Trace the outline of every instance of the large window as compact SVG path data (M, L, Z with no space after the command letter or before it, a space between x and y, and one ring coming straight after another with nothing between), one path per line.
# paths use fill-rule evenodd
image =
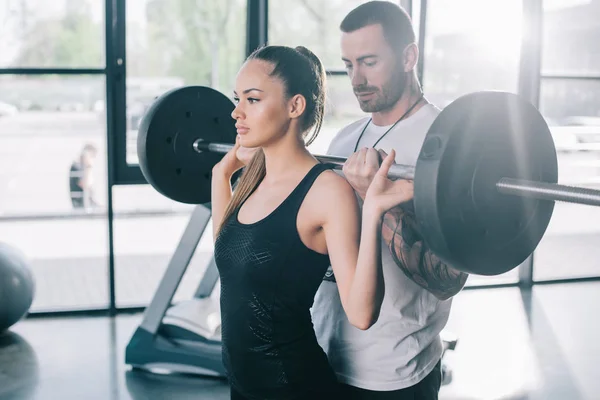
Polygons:
M82 67L104 67L105 61L104 51L105 45L104 0L65 0L58 2L42 0L3 0L0 4L0 68L13 67L67 67L71 68Z
M0 238L22 250L30 259L36 283L36 294L32 311L77 308L106 307L108 302L107 258L106 183L106 145L105 112L95 110L95 105L104 99L104 76L0 75ZM82 193L75 188L83 174L81 158L83 148L91 145L96 149L87 181L92 190L95 203L88 202L81 208L78 203Z
M307 47L319 57L328 71L344 71L344 65L341 59L340 41L341 35L339 25L347 13L367 0L333 0L329 1L313 0L283 0L269 2L269 44L295 47L301 45ZM360 109L357 101L352 91L349 79L346 75L330 75L327 82L328 86L326 114L322 130L316 141L311 145L310 150L314 153L325 153L330 142L338 131L346 125L366 115Z
M429 0L427 4L426 17L426 31L424 46L424 88L425 96L438 107L443 108L462 95L481 90L497 90L517 92L521 40L522 0L483 1L475 0ZM514 269L505 274L491 277L471 276L466 284L473 285L492 283L516 282L518 278L518 269Z
M587 75L591 74L600 75L600 48L598 44L598 36L600 29L600 22L598 18L600 11L600 5L597 0L543 0L543 19L542 70L546 73Z
M106 148L106 116L103 106L106 92L105 67L105 0L66 0L52 3L41 0L13 0L0 3L0 109L0 239L24 251L30 262L37 287L31 312L71 309L104 308L108 307L108 242L106 212L107 199Z
M600 35L600 5L599 1L545 0L544 5L543 23L542 74L540 97L540 109L550 125L558 152L560 183L595 188L600 188L600 46L597 39ZM597 268L600 251L598 244L600 237L600 208L562 203L556 203L554 213L548 231L535 253L534 280L541 280L600 276Z
M522 0L483 1L475 0L428 0L427 5L427 13L424 62L424 87L426 96L437 105L442 108L461 95L482 90L500 90L516 92L518 80L521 38Z
M246 43L262 42L258 19L247 28L247 0L200 1L174 0L62 0L54 3L42 0L12 0L0 2L0 220L0 240L19 248L30 258L37 286L32 312L110 307L108 249L114 250L117 307L147 306L188 222L193 207L167 199L149 185L123 185L119 183L141 183L136 152L137 131L140 119L150 102L169 89L189 85L211 86L231 97L235 76L245 57ZM543 2L543 31L539 108L551 127L559 158L559 179L561 183L600 188L600 47L596 38L600 37L599 0L539 0ZM415 27L418 32L421 14L425 16L423 44L424 88L428 99L442 108L463 94L481 90L518 91L522 29L522 0L483 1L475 0L397 1L412 5ZM320 135L310 148L315 153L324 153L340 128L366 115L359 108L340 59L339 23L350 10L367 0L269 0L268 43L293 46L304 45L319 55L329 72L326 118ZM553 219L534 256L534 280L599 276L596 266L600 253L600 208L556 202ZM189 298L196 289L212 251L212 237L209 224L175 299ZM518 281L517 269L496 277L470 277L469 285ZM82 172L82 149L95 148L93 167ZM107 215L109 197L113 208L113 237L109 235ZM82 194L77 188L83 175L92 190ZM108 191L110 166L119 185Z
M118 186L113 189L113 196L115 213L123 217L115 219L114 226L115 277L116 301L118 307L144 306L149 303L177 246L190 217L192 206L179 204L164 197L148 185ZM181 287L178 292L184 292L184 296L191 297L212 254L212 239L211 230L209 226L185 274L195 278L186 280L185 288Z
M245 57L246 0L201 1L167 0L131 0L126 3L126 60L127 64L126 95L127 163L134 166L138 163L136 143L139 123L148 106L160 95L171 89L191 85L211 86L232 98L235 77ZM166 198L149 185L118 186L113 189L115 214L128 215L114 221L116 303L118 307L143 306L149 303L188 222L193 206L178 203ZM192 295L212 252L212 239L209 228L190 265L178 294L179 298Z
M73 162L78 160L79 154L87 143L97 148L92 177L97 196L106 197L106 187L105 112L95 110L95 105L104 99L105 78L97 76L0 75L0 136L3 167L0 171L6 192L0 197L1 213L5 215L62 212L72 211L69 187L69 170Z
M340 34L339 26L346 14L359 5L368 1L366 0L281 0L277 1L271 0L269 4L269 44L285 45L294 47L300 45L307 47L319 57L327 69L334 69L343 70L344 66L341 60L340 47Z
M199 85L212 87L232 97L235 76L245 57L246 7L246 0L193 1L177 0L132 0L126 2L126 42L127 76L126 86L127 94L127 164L138 164L135 143L140 120L148 106L158 96L171 89L183 86Z

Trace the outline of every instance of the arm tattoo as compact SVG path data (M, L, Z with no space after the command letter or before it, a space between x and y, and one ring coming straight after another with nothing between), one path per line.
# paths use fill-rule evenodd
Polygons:
M457 294L465 286L468 274L454 269L449 265L440 260L428 247L424 241L419 231L414 213L397 207L385 214L382 235L397 266L412 280L420 286L424 288L441 300L445 300Z

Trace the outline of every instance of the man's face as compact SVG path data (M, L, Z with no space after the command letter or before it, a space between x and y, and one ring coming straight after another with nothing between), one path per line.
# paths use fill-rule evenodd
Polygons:
M365 112L382 112L392 107L400 98L406 88L406 75L401 57L393 50L385 39L381 24L369 25L352 32L342 34L341 42L342 58L346 66L354 92L359 102L361 109Z

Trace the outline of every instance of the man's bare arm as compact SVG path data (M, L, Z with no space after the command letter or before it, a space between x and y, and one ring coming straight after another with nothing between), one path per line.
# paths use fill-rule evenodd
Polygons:
M409 278L441 300L446 300L457 294L464 286L468 277L466 273L456 270L442 261L428 248L419 231L414 213L410 211L406 211L398 206L385 214L382 230L382 236L388 247L396 264Z

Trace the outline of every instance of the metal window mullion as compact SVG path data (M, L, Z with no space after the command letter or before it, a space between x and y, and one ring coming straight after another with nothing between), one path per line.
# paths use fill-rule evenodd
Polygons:
M106 0L105 7L106 14L105 18L106 54L106 68L107 72L106 83L106 108L107 172L107 204L108 246L108 267L109 315L115 315L117 311L116 303L115 280L114 231L113 195L112 190L114 185L115 177L118 172L118 153L116 149L118 145L119 130L119 116L123 114L125 110L119 110L119 107L124 107L125 90L124 59L122 55L124 49L119 49L119 43L124 43L125 37L118 37L124 33L125 17L125 6L124 1L114 0Z
M521 40L521 48L518 81L518 93L539 109L540 99L541 71L543 27L543 0L523 0L522 6L523 18L521 25L524 33ZM519 286L525 288L531 288L533 284L534 258L534 253L518 267Z
M248 56L256 49L264 45L268 42L268 0L247 0L247 19L246 23L247 27L246 32L246 56Z
M417 66L417 72L418 78L421 83L422 88L426 87L425 86L424 78L425 58L425 42L427 18L427 0L421 0L420 7L420 12L419 33L418 40L419 58L419 62Z

